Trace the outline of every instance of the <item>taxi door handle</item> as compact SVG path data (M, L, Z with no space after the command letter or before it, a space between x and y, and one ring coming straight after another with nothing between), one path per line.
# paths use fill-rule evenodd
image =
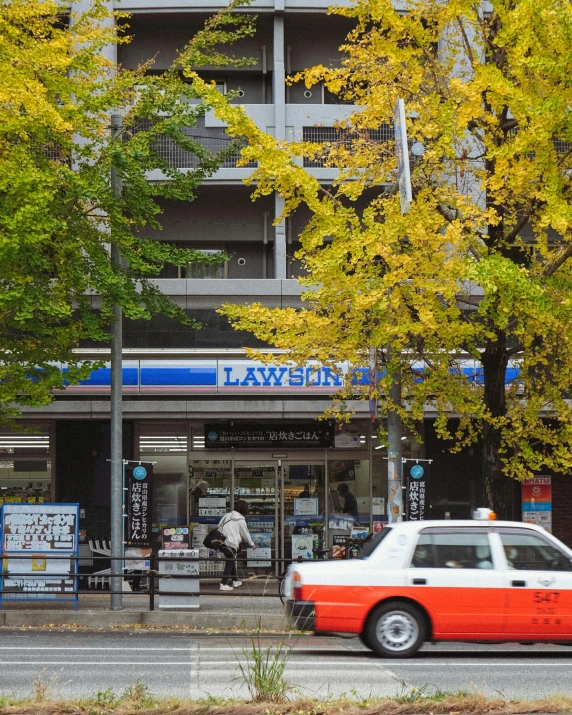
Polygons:
M514 580L510 583L514 587L524 587L526 586L526 582L523 580Z
M426 585L427 581L425 578L414 578L413 580L413 584L416 585Z

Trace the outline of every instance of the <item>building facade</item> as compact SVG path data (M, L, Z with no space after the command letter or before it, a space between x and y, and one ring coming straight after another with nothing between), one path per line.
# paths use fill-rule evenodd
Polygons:
M263 347L250 335L234 331L216 310L222 303L259 301L271 306L300 306L299 266L294 256L308 216L300 210L288 221L274 224L283 209L279 196L267 196L253 203L243 180L250 172L231 159L202 186L194 204L165 202L157 239L207 251L226 251L232 258L221 267L166 267L156 284L204 326L194 332L161 316L124 325L124 458L154 463L153 527L157 546L165 530L190 524L213 524L239 498L250 502L249 526L275 558L290 558L299 549L331 548L357 529L377 530L387 519L387 451L371 422L367 403L356 403L352 422L340 430L318 421L343 378L316 366L294 369L281 366L279 354L274 366L263 366L246 357L245 347ZM350 27L348 19L327 15L328 0L257 0L245 11L257 14L257 35L234 47L235 54L257 58L254 66L203 73L224 91L235 90L239 101L259 126L283 140L329 140L336 121L346 118L353 108L337 102L320 86L287 85L285 77L314 64L339 64L339 49ZM36 432L0 433L0 486L5 500L79 501L82 509L81 528L92 538L109 536L109 369L102 369L84 384L69 389L46 408L24 411L22 424L36 426ZM225 5L215 0L122 0L120 10L133 14L129 21L132 42L117 48L117 63L128 69L154 57L156 70L166 69L208 16ZM430 413L419 427L424 440L420 446L412 437L404 437L404 456L425 466L430 471L426 518L468 517L481 500L480 459L477 448L452 456L436 438ZM188 131L216 151L227 144L224 126L208 112L201 123ZM192 157L165 142L162 151L173 167L192 168ZM335 173L315 162L307 168L326 185ZM107 348L86 346L78 352L87 359L109 357ZM520 519L518 485L509 485L514 490L515 518Z

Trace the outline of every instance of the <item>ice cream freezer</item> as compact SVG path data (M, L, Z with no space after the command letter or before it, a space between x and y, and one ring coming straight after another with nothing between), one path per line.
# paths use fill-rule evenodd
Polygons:
M170 549L159 551L159 609L184 609L199 608L199 591L200 587L199 580L200 566L198 549Z

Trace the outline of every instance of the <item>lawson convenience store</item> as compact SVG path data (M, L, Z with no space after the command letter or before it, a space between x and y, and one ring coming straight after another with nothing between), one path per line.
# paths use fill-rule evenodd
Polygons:
M377 529L386 518L387 480L387 452L370 420L367 402L356 403L353 421L339 428L318 419L349 372L349 366L341 363L339 374L315 365L293 368L280 365L266 366L244 358L229 359L125 360L123 371L124 401L124 458L154 462L153 491L153 524L158 544L163 530L190 524L212 524L240 498L249 501L249 527L277 558L291 556L294 536L309 537L305 542L331 548L339 537L351 535L352 529ZM70 388L49 407L25 412L21 425L35 427L34 433L4 431L0 436L0 498L23 501L46 500L81 503L81 528L92 538L109 537L109 369L103 368L80 386ZM437 438L429 412L419 427L424 443L418 444L409 434L402 443L407 459L432 459L427 515L434 518L469 518L472 509L481 503L480 451L478 445L453 456ZM567 499L568 481L553 475L554 533L570 542L568 520L558 516L558 499ZM339 488L344 483L355 500L354 513L347 518ZM520 519L520 486L511 484L514 519Z

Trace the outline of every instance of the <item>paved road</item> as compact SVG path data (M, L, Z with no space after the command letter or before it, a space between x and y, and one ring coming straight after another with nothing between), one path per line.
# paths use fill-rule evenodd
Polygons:
M169 632L43 632L0 630L0 691L21 696L31 693L34 679L46 683L50 697L82 697L110 687L118 691L140 679L156 694L203 697L208 695L246 697L247 692L237 669L237 660L246 660L242 652L248 641L241 636L208 636ZM510 697L535 698L550 694L572 693L572 648L549 646L478 646L467 644L425 646L417 657L406 661L379 659L363 647L357 638L302 637L289 643L292 650L285 676L304 695L325 696L355 691L358 696L389 695L414 687L438 688L449 691L471 690ZM276 639L265 638L264 645L271 645Z

